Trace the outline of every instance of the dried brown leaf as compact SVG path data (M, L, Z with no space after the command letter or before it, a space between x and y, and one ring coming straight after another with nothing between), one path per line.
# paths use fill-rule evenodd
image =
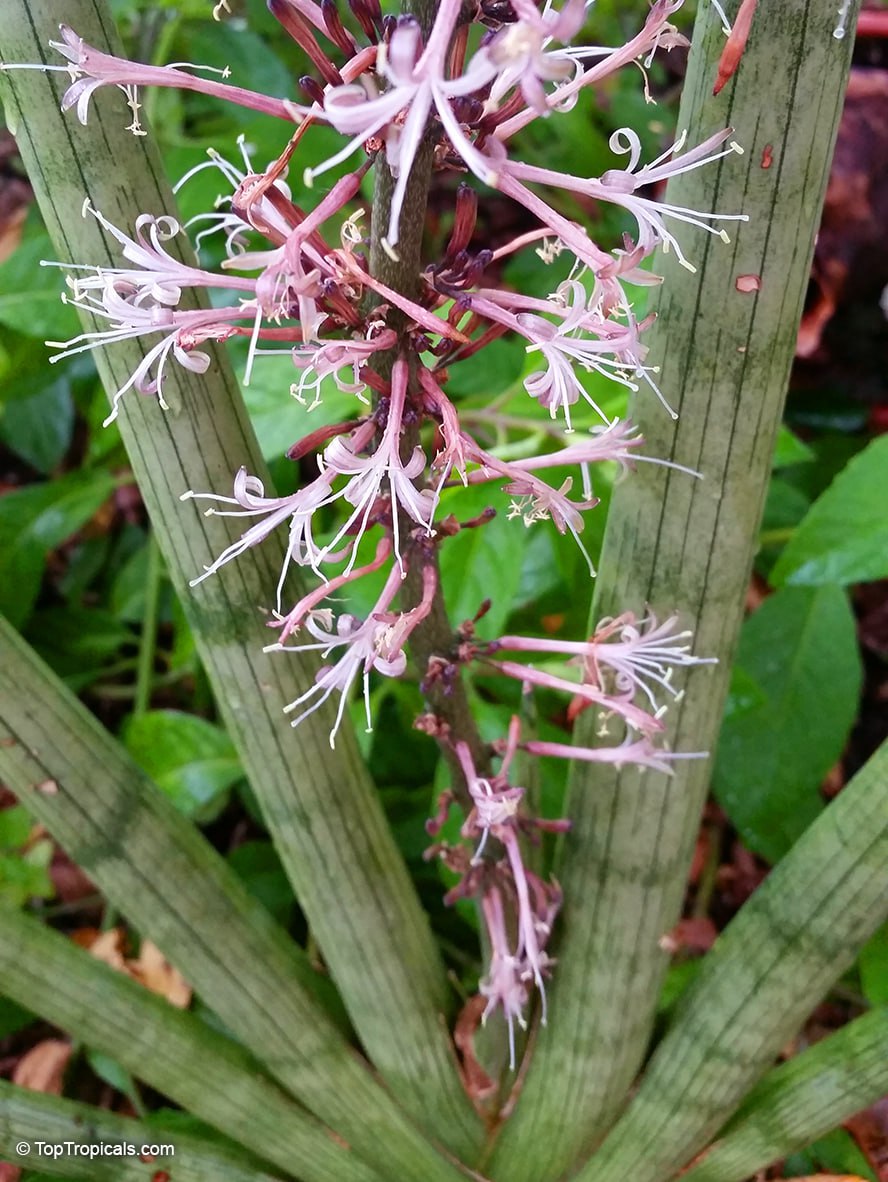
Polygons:
M23 1055L12 1074L12 1082L21 1087L40 1092L61 1096L64 1076L73 1049L67 1041L56 1039L48 1039L38 1043Z

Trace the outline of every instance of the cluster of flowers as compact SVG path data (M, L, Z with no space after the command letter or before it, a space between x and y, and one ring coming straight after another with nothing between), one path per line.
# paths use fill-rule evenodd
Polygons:
M570 46L585 21L588 0L566 0L560 9L530 0L442 0L426 38L414 18L383 16L377 0L349 0L355 33L346 27L332 0L268 0L271 11L307 53L319 77L300 81L306 103L273 98L194 74L189 67L149 67L103 54L63 25L58 43L71 79L62 104L86 123L91 95L104 84L123 89L138 134L139 86L179 87L230 100L297 125L281 157L258 173L242 146L243 168L213 153L203 168L217 168L232 188L226 206L204 217L225 239L227 256L217 272L181 262L167 246L180 227L171 217L142 215L131 236L88 209L120 243L127 265L114 269L73 266L69 274L70 301L109 326L58 345L58 358L137 336L153 341L141 364L114 396L111 419L128 388L162 397L168 359L201 373L210 363L200 344L242 336L249 340L248 368L265 352L287 351L298 372L290 393L313 406L328 378L366 404L354 420L314 431L289 452L293 459L316 455L317 476L290 496L267 496L260 479L241 469L229 495L189 491L184 496L212 502L207 512L251 519L247 529L198 579L199 583L282 526L289 533L277 592L274 650L320 652L325 663L305 693L289 705L294 725L338 694L332 745L354 682L361 679L369 724L369 675L400 676L406 668L406 643L429 615L439 590L435 548L458 524L435 521L442 488L451 484L501 481L525 522L547 518L582 545L583 513L595 505L589 467L606 459L631 468L644 442L630 422L608 419L593 402L580 375L594 371L636 390L644 382L661 398L625 285L658 282L641 264L660 245L691 268L670 226L685 222L726 239L721 217L655 201L651 186L739 150L728 129L685 151L684 138L644 166L637 134L624 128L610 142L627 163L592 179L525 164L507 153L511 140L528 122L572 108L582 93L629 62L645 69L655 51L687 44L669 21L682 0L655 0L639 33L622 47ZM521 738L516 722L492 756L502 760L498 774L477 766L464 735L444 734L462 771L473 807L462 832L478 846L463 853L461 892L480 898L493 960L481 986L490 1011L501 1006L511 1031L549 970L545 947L559 903L558 890L524 869L520 831L547 824L522 815L522 789L507 779L515 752L645 766L668 772L677 755L655 744L663 729L660 690L672 696L671 670L697 662L675 620L625 616L602 623L588 643L504 636L494 641L456 644L438 657L452 668L478 661L525 685L548 687L622 721L623 742L587 749ZM466 183L457 192L453 232L443 258L412 278L412 295L392 288L370 271L356 219L342 220L371 165L390 169L395 186L380 245L396 263L405 197L414 162L432 144L435 169L468 172L524 207L533 228L497 250L470 250L478 199ZM541 364L525 381L526 391L571 430L571 408L584 398L602 418L601 426L556 451L509 462L486 450L466 431L446 390L446 370L507 331L518 335ZM304 135L318 122L331 125L348 139L308 180L358 155L359 163L307 211L294 204L285 175ZM636 233L610 254L539 195L537 186L567 190L621 207L635 220ZM494 262L521 249L541 249L545 256L568 251L576 262L568 279L546 298L484 284ZM356 578L391 566L377 603L364 620L334 610L335 597ZM289 564L310 568L322 581L292 606L285 602ZM212 309L184 310L180 300L188 288L215 289ZM574 500L570 477L554 487L541 474L551 467L578 469L582 491ZM534 667L540 655L579 667L579 681ZM360 540L373 528L380 536L373 560L359 564ZM411 607L394 603L409 570L419 591ZM342 510L337 527L323 526L337 503ZM452 865L462 856L444 848Z

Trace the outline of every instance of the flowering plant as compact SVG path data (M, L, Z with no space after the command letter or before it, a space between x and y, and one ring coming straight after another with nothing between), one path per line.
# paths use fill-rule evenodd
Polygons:
M634 316L631 288L659 281L644 264L660 246L692 269L672 226L685 222L730 241L721 224L746 215L694 213L651 196L657 183L740 151L728 128L686 151L686 134L648 165L634 130L618 131L609 146L629 162L590 179L523 163L511 143L528 122L568 110L608 76L631 62L649 67L656 53L688 44L670 21L682 0L657 0L636 36L612 49L573 43L585 21L585 3L481 9L470 19L460 0L444 0L424 26L418 16L386 17L374 4L352 6L363 36L348 33L332 6L281 0L270 8L319 70L323 81L303 80L306 102L266 97L176 66L156 68L128 62L95 49L66 24L52 43L71 79L61 103L86 125L95 90L111 84L123 90L133 118L129 131L141 135L139 92L145 86L182 87L278 116L296 127L279 159L258 172L244 150L244 170L215 153L204 166L217 169L232 189L210 229L225 236L225 256L218 271L177 260L166 245L181 229L168 214L142 214L130 235L87 204L83 207L118 241L127 265L111 269L81 264L68 269L69 301L109 326L57 344L56 360L135 336L149 342L142 362L112 396L111 422L130 388L163 399L169 361L203 374L211 362L204 343L248 337L247 378L266 352L289 352L299 374L290 394L319 401L325 378L356 396L358 418L313 432L289 451L318 473L289 496L267 497L260 479L241 468L231 494L189 489L182 497L212 502L206 512L250 519L247 530L192 582L197 585L280 528L288 533L271 624L280 633L269 652L319 652L325 661L309 687L287 706L295 724L339 695L329 739L333 747L350 691L359 674L371 728L370 675L402 676L412 635L428 629L440 583L437 550L456 532L485 525L440 518L440 493L454 484L499 483L511 497L509 514L571 532L594 575L582 538L584 513L594 508L592 465L613 460L626 472L647 456L636 426L603 413L584 385L583 372L597 372L634 391L645 384L674 417L646 359L643 333L652 321ZM472 808L463 836L482 835L458 892L479 898L494 958L481 986L488 1013L503 1008L515 1067L513 1022L524 1023L530 986L543 993L550 962L541 949L558 908L556 891L525 871L521 854L522 789L506 780L515 752L670 769L678 754L657 742L666 705L652 691L673 695L672 669L697 663L676 621L628 615L602 623L586 645L517 636L481 641L470 622L454 621L452 636L434 634L433 651L418 671L430 705L422 723L441 743L452 767L454 796ZM571 407L585 399L602 422L556 450L509 461L484 448L468 430L447 390L447 373L506 332L517 334L541 360L524 387L572 437ZM624 735L615 745L586 748L522 738L516 716L501 756L470 727L463 734L450 707L460 677L479 663L522 684L558 692L614 721ZM524 207L537 226L493 249L472 247L479 193L464 182L457 188L451 237L442 259L426 265L403 229L411 187L467 171ZM312 126L327 123L348 138L345 146L305 175L311 182L347 160L359 162L309 209L293 203L285 178ZM625 209L635 224L618 251L607 252L535 191L541 184ZM547 296L492 285L486 276L522 249L573 256L569 277ZM353 581L387 566L391 569L379 598L363 620L337 607ZM371 165L383 179L368 241L352 217L338 230ZM569 659L564 673L494 656L506 652ZM293 604L290 566L307 568L321 583ZM190 310L182 302L192 288L218 294L210 308ZM574 475L553 486L543 475L551 468L577 472L583 493L570 497ZM379 534L375 559L359 563L365 534Z
M68 263L68 300L98 325L56 346L56 360L109 345L142 342L142 358L111 390L111 421L142 413L139 392L179 412L168 388L213 373L216 344L244 338L247 382L271 352L292 360L291 395L311 410L333 391L356 399L344 421L323 423L289 448L303 478L295 490L279 497L247 455L206 483L177 488L183 522L199 504L228 539L191 577L194 612L245 568L269 573L259 698L273 696L296 653L298 686L272 703L309 737L320 727L331 753L314 744L304 779L327 776L328 802L302 784L295 799L276 799L266 784L263 802L361 1039L402 1107L465 1161L477 1159L479 1126L442 1081L440 1110L415 1093L422 1063L447 1076L453 1050L417 1048L416 1030L441 1036L439 989L418 936L423 976L398 1028L376 958L357 963L362 915L413 920L401 880L380 858L375 808L349 764L348 695L359 685L367 728L373 726L375 680L403 676L412 661L426 704L415 725L439 742L451 780L427 829L435 841L428 851L456 875L447 901L474 900L488 954L475 999L467 1000L457 1033L464 1085L496 1133L511 1111L472 1043L484 1018L501 1031L508 1091L532 1059L520 1030L557 1012L546 986L560 974L555 927L561 912L583 908L583 891L553 878L538 854L541 833L567 834L589 806L574 796L565 818L539 817L532 784L543 760L667 777L703 758L690 742L671 745L668 706L684 707L686 670L715 659L692 654L689 607L656 594L607 605L582 641L493 627L482 600L469 619L447 617L441 556L459 535L483 537L493 512L569 534L594 574L583 523L596 506L594 464L616 465L630 487L640 467L689 490L709 475L705 453L693 464L645 443L686 399L648 358L654 315L637 315L638 289L658 286L661 264L694 272L694 235L710 235L717 252L731 239L724 227L748 216L731 202L718 214L660 193L661 183L739 167L741 150L730 129L678 139L646 164L637 132L621 128L610 140L614 166L592 179L521 160L521 131L538 120L557 120L623 67L641 67L645 93L653 57L687 44L672 22L681 0L656 0L624 45L578 45L587 5L444 1L396 19L369 0L352 0L349 18L327 0L269 0L272 13L307 55L315 71L290 98L271 97L198 74L194 66L145 66L105 52L68 24L53 41L67 79L61 106L90 128L104 87L123 91L130 133L142 138L141 88L172 86L279 118L291 136L270 166L259 170L245 145L239 163L214 152L200 170L215 169L229 188L218 208L204 213L197 245L218 233L223 257L215 268L182 253L179 222L161 208L118 225L100 201L82 207L129 264ZM524 391L557 426L540 449L500 447L463 413L453 378L507 333L534 361ZM388 1152L366 1118L287 1062L273 1073L379 1170ZM393 1139L399 1177L450 1177L450 1159L419 1148L411 1122L368 1087ZM313 205L294 197L287 180L312 132L322 126L345 137L340 147L306 172L307 181L337 175ZM614 209L628 227L617 249L606 249L543 188ZM521 211L521 230L497 244L479 241L475 224L485 185ZM537 291L503 281L503 264L523 251L565 265L566 274ZM487 678L513 688L514 715L497 735L481 729L475 710ZM450 239L437 258L422 255L430 187L447 203ZM552 1178L579 1162L593 1139L579 1123L553 1152ZM599 394L601 377L634 394L637 423L611 416ZM337 947L327 915L350 890L356 906L345 947ZM233 677L231 715L261 780L242 703L250 686ZM492 484L488 509L468 521L458 516L459 490ZM537 735L526 702L539 691L557 721ZM385 1023L356 1001L362 974L373 983ZM353 209L373 178L374 194L369 234ZM344 767L357 785L352 798L334 782ZM458 840L448 824L454 802L464 810ZM274 779L288 762L277 729ZM339 845L341 882L323 864ZM265 1026L262 1058L275 1059L275 1038ZM687 1141L661 1155L686 1161ZM540 1032L534 1050L544 1061L547 1032ZM716 674L692 673L691 686Z

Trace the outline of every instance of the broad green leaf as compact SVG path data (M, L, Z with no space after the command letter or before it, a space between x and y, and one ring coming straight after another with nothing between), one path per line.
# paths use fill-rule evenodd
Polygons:
M815 452L794 434L785 424L781 424L776 441L773 463L775 469L813 461L816 457Z
M0 852L0 905L22 906L31 898L51 898L56 892L47 870L53 855L53 845L48 839L38 841L23 852Z
M10 401L4 408L0 422L0 437L12 451L41 473L48 474L59 464L70 446L74 424L74 407L68 380L62 374L56 380L45 385L30 397Z
M226 804L228 791L244 774L234 748L224 731L199 717L171 710L157 710L128 720L124 732L124 743L135 760L157 783L185 815L202 822L212 820Z
M868 1011L769 1071L749 1093L720 1134L682 1177L682 1182L733 1182L751 1176L779 1158L786 1159L780 1176L814 1173L820 1166L869 1178L852 1143L831 1133L851 1115L864 1109L884 1095L888 1082L888 1006Z
M101 674L103 667L127 645L134 655L137 637L132 630L103 608L55 607L35 612L29 624L28 633L36 648L58 674L73 688L79 690L95 681Z
M38 217L32 213L19 247L0 267L0 323L27 336L63 340L74 335L79 331L76 313L72 307L61 302L60 294L64 289L63 273L59 268L41 265L41 260L54 260L57 255Z
M0 997L0 1038L5 1038L9 1035L17 1032L37 1020L35 1015L27 1009L6 997Z
M496 516L485 524L463 530L441 550L441 574L450 617L455 625L473 617L487 598L491 599L491 608L484 621L485 634L492 638L500 634L520 583L523 557L529 534L522 521L510 519L508 514L509 496L494 482L483 485L456 489L442 495L439 513L442 519L453 512L461 522L476 517L489 506L495 508ZM542 522L530 528L552 528L548 523Z
M770 535L775 531L787 534L780 540L787 541L791 530L797 527L810 509L811 500L803 491L779 476L775 476L770 480L763 516L760 541L764 547L771 541Z
M117 1091L124 1095L137 1110L141 1102L131 1074L115 1059L101 1051L86 1050L86 1059L93 1072L104 1082Z
M249 841L235 848L228 856L227 861L243 881L250 893L261 902L270 913L283 925L288 925L296 908L293 892L279 859L270 841Z
M482 395L485 405L494 397L514 384L520 376L524 365L524 351L519 338L512 336L494 340L481 351L465 361L454 363L449 370L447 388L449 397L461 398ZM529 397L522 389L521 394L529 401Z
M128 557L118 571L113 581L110 596L110 606L113 613L119 620L138 624L143 619L150 550L146 541Z
M0 810L0 850L16 849L27 842L34 824L33 820L22 806L15 805Z
M872 1182L878 1182L864 1155L850 1134L845 1129L835 1129L812 1144L808 1149L792 1155L787 1160L786 1173L789 1178L798 1173L813 1174L825 1171L845 1178L849 1176Z
M715 795L749 847L773 862L781 858L824 806L818 790L824 775L840 756L855 716L862 678L853 616L843 590L833 587L816 588L787 588L774 594L743 624L734 685L739 686L746 708L729 707L719 744L713 783ZM749 685L756 688L756 700L750 702Z
M888 470L888 435L873 441L847 465L815 503L799 527L770 574L773 586L788 584L821 586L829 583L845 585L857 582L875 580L888 576L888 495L886 491L886 474Z
M860 952L858 963L862 991L871 1006L888 1006L888 924L877 930Z
M6 494L0 501L0 608L14 624L21 625L29 614L39 590L46 555L83 526L105 501L114 488L114 479L108 472L88 471L70 475L49 483L35 485Z

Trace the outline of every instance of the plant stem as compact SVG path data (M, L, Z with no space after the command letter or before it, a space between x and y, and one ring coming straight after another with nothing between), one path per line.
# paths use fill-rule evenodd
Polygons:
M421 294L422 243L433 166L434 137L430 129L416 155L401 215L396 259L382 244L387 232L395 180L381 151L375 162L375 181L370 252L370 273L394 290L416 300ZM462 678L458 676L445 692L437 683L429 686L425 695L430 709L450 737L467 742L479 771L489 768L489 754L475 724ZM454 627L449 618L439 576L431 611L410 636L409 648L422 680L425 676L432 656L452 657L455 647ZM407 571L400 597L402 610L413 609L423 598L423 568L431 564L439 575L437 553L407 543ZM451 772L454 792L468 811L470 803L462 772L450 742L444 741L441 746ZM403 9L417 18L425 36L432 26L437 6L435 0L404 0ZM376 365L382 376L387 376L403 344L397 346ZM402 455L409 455L418 442L418 431L406 430L402 442ZM403 328L407 322L405 315L393 309L388 321L394 328ZM401 523L401 536L408 537L416 524L405 516Z

